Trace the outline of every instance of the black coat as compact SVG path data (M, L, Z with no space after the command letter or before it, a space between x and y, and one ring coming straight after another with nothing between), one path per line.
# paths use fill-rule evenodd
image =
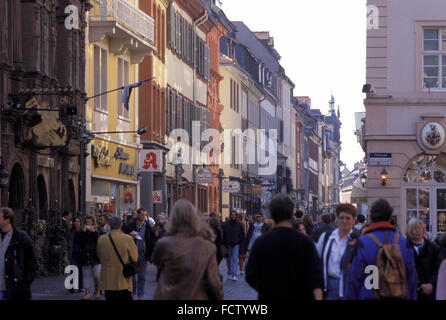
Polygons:
M97 255L97 245L99 234L97 231L93 232L88 230L81 232L79 239L80 250L79 254L80 258L80 265L83 266L101 264Z
M228 220L230 221L224 223L222 227L223 235L223 244L226 245L233 246L242 244L245 238L245 234L243 228L243 226L238 221L234 220Z
M425 243L419 255L417 255L412 242L408 239L408 247L411 247L414 252L415 262L418 278L418 288L423 284L429 283L432 284L434 289L430 296L426 296L420 289L417 291L418 295L418 300L435 300L435 292L437 280L438 272L441 262L440 252L440 248L436 244L432 242L427 239L424 239Z
M246 246L248 247L252 237L254 229L254 222L250 222L248 228L248 230L246 238ZM269 227L267 223L265 222L264 222L262 227L261 232L262 235L269 230Z
M150 226L149 222L146 222L145 237L144 235L145 245L145 249L146 247L145 254L146 260L151 261L151 257L153 252L156 240L156 236L154 231L152 227ZM129 234L134 231L137 231L137 224L136 220L133 220L133 221L126 225L124 229L125 233Z
M32 241L25 231L13 228L13 234L5 255L5 275L6 287L5 298L8 300L31 300L31 292L30 287L38 271L38 265Z
M322 224L317 227L313 229L312 233L307 235L311 236L312 240L317 243L319 239L320 236L324 233L328 231L331 231L335 229L331 225L327 224Z
M217 259L217 263L220 264L221 260L223 259L220 246L221 246L222 242L222 233L220 229L213 226L211 226L211 227L214 232L216 237L215 238L214 243L216 247L217 250L216 255Z

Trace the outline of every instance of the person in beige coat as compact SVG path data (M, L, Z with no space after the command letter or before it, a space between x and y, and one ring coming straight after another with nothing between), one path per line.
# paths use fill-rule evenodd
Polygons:
M196 209L193 204L186 200L180 200L175 203L171 213L166 236L159 240L156 245L151 259L158 269L158 282L154 297L155 300L219 300L223 299L222 283L218 270L216 255L216 247L212 242L215 236L207 224L199 217Z
M97 246L97 252L101 265L99 284L99 289L105 291L105 296L106 300L132 300L132 277L124 278L123 273L123 267L113 247L108 235L107 233L99 238ZM133 261L137 261L138 257L137 248L132 237L122 232L121 227L122 223L120 217L112 217L110 224L111 229L110 234L123 261L126 264L130 262L130 257Z

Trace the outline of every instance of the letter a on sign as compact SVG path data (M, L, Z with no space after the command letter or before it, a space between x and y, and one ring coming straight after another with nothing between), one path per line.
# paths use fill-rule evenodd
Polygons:
M162 167L163 163L162 152L161 150L144 150L140 152L139 163L139 172L162 172Z
M74 29L78 30L79 28L79 17L78 8L74 5L70 5L66 7L64 12L69 15L65 20L65 28L69 30Z

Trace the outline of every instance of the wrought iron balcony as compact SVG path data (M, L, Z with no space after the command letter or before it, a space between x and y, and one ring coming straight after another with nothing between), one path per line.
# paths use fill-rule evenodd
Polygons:
M120 54L129 49L135 57L133 63L138 63L146 56L156 49L154 45L155 41L154 26L154 20L149 16L127 0L92 0L93 7L90 12L90 41L93 42L101 41L106 36L113 40L110 48L113 53Z

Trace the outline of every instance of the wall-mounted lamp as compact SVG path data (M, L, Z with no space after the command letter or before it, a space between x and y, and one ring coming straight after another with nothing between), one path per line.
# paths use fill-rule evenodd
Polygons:
M2 157L0 157L0 188L5 189L9 187L9 172L4 168L3 163Z
M388 175L389 175L387 171L386 172L385 168L381 171L380 175L380 179L382 186L385 186L388 179Z
M367 176L363 173L360 178L361 184L362 182L362 186L364 189L365 185L365 184L367 180Z

